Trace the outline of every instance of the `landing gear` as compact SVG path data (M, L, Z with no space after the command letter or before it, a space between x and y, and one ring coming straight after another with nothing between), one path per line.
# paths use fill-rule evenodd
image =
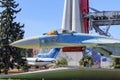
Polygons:
M35 69L38 69L40 67L37 65L35 65Z

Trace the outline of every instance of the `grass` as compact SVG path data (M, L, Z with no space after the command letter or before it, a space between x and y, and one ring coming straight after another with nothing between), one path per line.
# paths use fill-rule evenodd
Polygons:
M57 79L55 78L60 79L67 79L71 80L72 79L76 79L74 80L80 79L85 80L83 79L87 80L85 79L90 80L92 79L95 80L93 79L98 80L104 80L102 79L111 80L118 80L118 79L120 80L120 71L114 70L92 70L86 69L88 70L84 69L70 69L68 70L64 70L60 71L62 70L55 72L57 71L42 72L37 72L33 74L31 73L26 74L22 75L24 74L20 75L8 76L3 77L5 78L18 79L23 79L21 80L26 79L40 79L44 78L45 80L48 79Z

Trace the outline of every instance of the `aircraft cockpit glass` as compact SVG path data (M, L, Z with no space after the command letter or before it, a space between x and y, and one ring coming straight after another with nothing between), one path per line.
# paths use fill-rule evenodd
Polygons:
M44 35L57 35L59 33L55 30L53 30L47 33L42 34Z
M59 33L66 34L70 34L77 33L75 31L63 30L60 32L56 30L52 30L52 31L42 34L45 35L58 35Z

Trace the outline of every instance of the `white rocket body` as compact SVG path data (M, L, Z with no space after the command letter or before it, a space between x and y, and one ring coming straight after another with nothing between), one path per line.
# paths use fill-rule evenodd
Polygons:
M74 31L82 33L83 32L82 29L83 28L82 23L81 13L79 7L80 9L80 0L65 0L64 9L63 15L62 26L62 30Z
M72 0L65 0L64 7L63 17L62 24L62 30L71 30L72 28L72 24L71 26L72 23L72 19L71 21L72 16L72 12L71 14L72 8L71 10L72 4Z

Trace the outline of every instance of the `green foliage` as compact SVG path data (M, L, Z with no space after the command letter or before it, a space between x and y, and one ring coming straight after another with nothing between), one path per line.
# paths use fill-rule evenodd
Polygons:
M89 68L90 67L93 65L93 61L91 56L84 56L81 60L80 58L79 64L82 66L87 67L85 66L87 62L88 64Z
M63 59L57 61L59 62L57 64L61 66L63 66L67 65L67 61L64 57Z
M113 61L111 67L116 68L120 68L120 58L113 58Z
M80 65L84 65L84 62L81 58L79 62Z
M18 22L16 22L14 21L16 17L15 14L16 14L22 10L20 9L17 10L16 8L20 5L19 4L15 4L17 3L13 0L0 0L0 7L2 8L1 11L2 9L0 16L0 59L1 57L0 64L2 64L3 65L5 73L7 73L9 69L10 68L14 68L14 63L17 63L19 65L23 65L24 61L22 61L22 57L20 53L21 53L22 49L20 49L13 47L9 46L9 44L15 41L23 38L24 34L24 30L22 28L25 26L23 25L22 25Z

